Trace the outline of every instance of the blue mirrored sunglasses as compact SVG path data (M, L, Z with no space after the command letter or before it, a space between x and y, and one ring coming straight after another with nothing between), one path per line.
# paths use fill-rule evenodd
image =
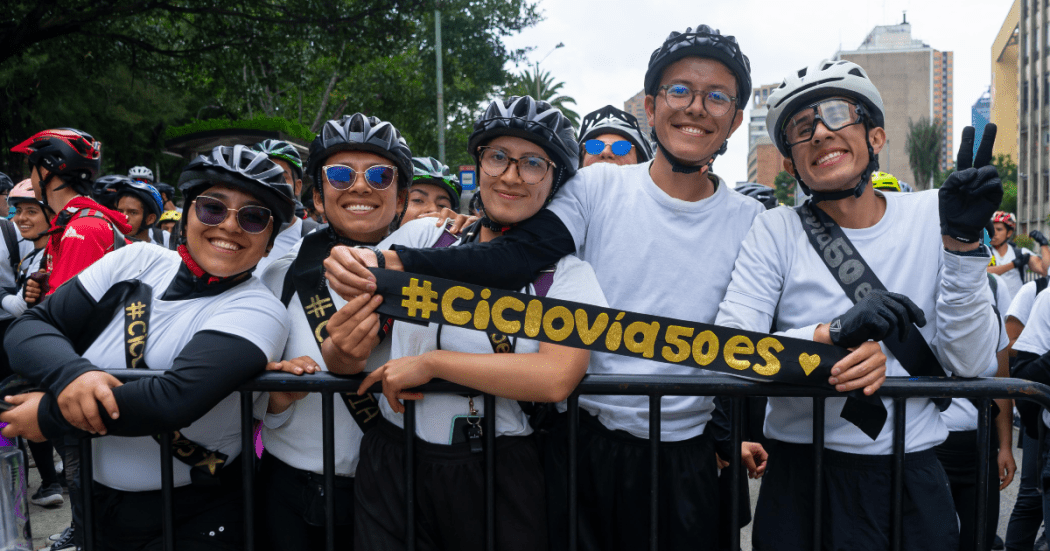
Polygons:
M328 181L334 189L345 190L351 188L358 177L358 171L351 167L343 165L329 165L322 168ZM374 165L363 172L366 183L375 190L385 190L395 181L396 173L396 167L385 165Z
M612 153L617 156L623 156L629 154L633 146L628 140L620 140L609 144ZM600 140L594 139L584 141L585 150L588 154L595 155L600 155L606 147L606 143Z

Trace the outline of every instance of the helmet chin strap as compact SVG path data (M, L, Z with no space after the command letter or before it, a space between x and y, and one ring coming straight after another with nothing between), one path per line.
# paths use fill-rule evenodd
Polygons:
M868 136L869 129L865 123L865 141L868 145L869 162L861 172L858 183L854 186L850 188L842 190L829 192L822 192L813 190L804 183L797 169L797 164L794 171L794 175L798 184L806 195L811 196L814 204L824 201L834 201L852 197L858 198L862 196L871 178L871 174L879 170L879 166L878 159L874 152ZM791 160L793 165L795 164L792 156Z

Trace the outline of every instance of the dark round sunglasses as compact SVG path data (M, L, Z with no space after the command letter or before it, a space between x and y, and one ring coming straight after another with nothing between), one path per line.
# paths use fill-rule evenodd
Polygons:
M351 188L358 177L359 172L351 167L343 165L328 165L321 168L333 189L344 190ZM396 168L388 165L374 165L363 171L364 178L367 184L374 189L380 191L387 189L395 180L396 174Z
M607 145L609 145L613 154L619 157L629 154L633 146L628 140L619 140ZM600 140L593 139L584 141L584 147L586 152L591 155L599 155L603 153L607 144Z
M230 208L220 200L212 197L200 195L194 200L195 212L199 221L208 226L218 226L223 223L231 211L235 212L238 224L243 231L252 234L257 234L266 230L272 217L271 209L256 205L247 205L237 209Z

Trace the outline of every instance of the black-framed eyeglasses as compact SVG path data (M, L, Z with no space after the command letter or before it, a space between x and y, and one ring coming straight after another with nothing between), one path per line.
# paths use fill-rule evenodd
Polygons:
M694 101L697 94L701 97L704 110L713 116L717 117L727 114L738 98L719 90L706 91L700 90L694 90L682 84L668 84L660 86L659 90L664 91L665 102L670 109L685 111Z
M510 157L506 152L500 149L489 147L479 147L480 155L479 163L483 171L489 176L495 178L501 176L513 162L516 166L518 174L525 183L532 185L538 184L543 180L550 168L558 166L553 162L543 157L531 155L515 159Z
M263 232L269 225L272 215L270 209L257 205L245 205L238 209L229 208L223 201L213 197L201 195L194 200L195 213L198 220L203 224L209 226L218 226L223 223L228 216L230 211L236 212L236 219L241 229L247 233L256 234Z
M800 109L786 121L782 131L785 143L789 147L812 140L817 122L821 122L830 131L837 131L849 126L863 122L866 112L862 106L840 98L832 98L816 102Z

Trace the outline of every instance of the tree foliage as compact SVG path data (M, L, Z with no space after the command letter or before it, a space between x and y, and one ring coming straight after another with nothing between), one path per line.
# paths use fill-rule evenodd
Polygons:
M915 190L928 189L940 184L941 182L931 183L932 179L940 173L939 164L942 142L945 130L943 124L938 120L932 120L926 117L921 117L917 123L909 119L909 132L906 139L906 149L915 180Z
M360 111L395 123L417 155L437 155L434 26L435 0L243 0L233 3L216 0L69 0L13 1L0 20L0 143L15 145L39 129L68 125L90 132L103 142L104 172L123 170L134 164L145 164L173 176L182 162L161 153L167 127L193 125L207 119L249 120L285 119L315 132L325 120ZM446 139L450 164L467 162L466 140L479 109L513 77L503 67L522 58L524 52L507 50L502 39L536 23L540 17L533 0L440 0L443 27L444 95L448 126ZM9 145L0 152L0 171L23 174L22 157L9 153Z
M789 172L781 170L774 179L774 189L778 202L784 205L795 206L795 188L796 180Z
M569 96L560 95L564 82L556 82L550 72L544 71L539 72L526 70L514 77L504 89L504 94L508 96L514 95L521 96L527 95L540 100L546 101L561 111L572 123L574 127L579 127L580 117L569 105L576 105L575 99Z

